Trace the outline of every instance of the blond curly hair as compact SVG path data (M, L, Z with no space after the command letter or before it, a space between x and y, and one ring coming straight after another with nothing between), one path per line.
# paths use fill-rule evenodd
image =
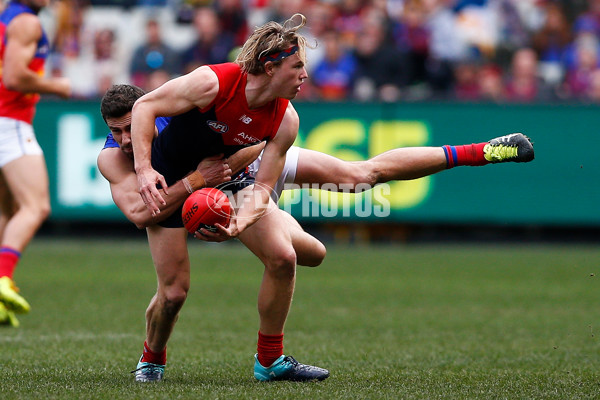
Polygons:
M306 24L306 17L298 12L282 24L271 21L255 29L243 46L235 61L241 68L244 72L255 75L265 73L264 62L260 60L265 56L283 51L294 45L298 45L298 55L305 63L305 47L311 47L304 36L301 35L296 32ZM294 19L300 17L300 22L294 25ZM276 64L281 63L282 60L273 62Z

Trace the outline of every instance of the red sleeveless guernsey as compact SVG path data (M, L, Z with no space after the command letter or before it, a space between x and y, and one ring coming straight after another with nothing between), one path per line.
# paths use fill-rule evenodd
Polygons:
M0 68L0 117L6 117L23 121L31 124L35 113L35 106L40 98L39 94L31 93L27 94L15 91L8 90L2 83L2 68ZM6 46L6 31L9 24L14 18L21 14L25 13L36 14L31 8L16 2L10 2L0 16L0 62L4 63L4 54ZM44 65L49 49L48 40L46 35L42 30L42 38L38 41L36 52L28 67L31 70L42 76L44 75Z
M165 177L170 184L196 168L199 162L206 157L222 153L227 157L240 149L275 137L285 113L289 100L278 98L261 107L254 109L248 107L245 92L247 74L243 73L235 62L208 66L216 73L219 80L219 90L217 96L208 106L201 109L193 109L183 114L172 117L170 122L154 141L152 151L152 166Z

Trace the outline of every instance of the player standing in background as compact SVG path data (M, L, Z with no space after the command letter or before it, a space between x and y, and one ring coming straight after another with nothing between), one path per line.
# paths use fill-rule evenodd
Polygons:
M27 313L30 309L28 302L20 295L13 281L14 270L24 250L50 212L49 187L48 174L42 150L37 141L32 125L36 105L41 94L54 94L65 98L71 95L71 86L66 78L45 79L44 74L44 64L49 51L49 43L38 16L39 11L49 4L49 0L12 0L5 8L0 16L0 58L1 62L0 107L0 168L6 184L2 192L3 214L6 221L0 244L0 323L13 326L19 326L13 313Z

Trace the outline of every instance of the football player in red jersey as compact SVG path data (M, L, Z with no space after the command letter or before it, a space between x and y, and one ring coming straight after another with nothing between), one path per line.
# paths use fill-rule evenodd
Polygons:
M71 93L70 83L64 78L44 78L44 65L49 49L49 44L37 14L44 7L48 5L49 0L12 0L0 14L0 57L1 63L0 108L0 167L6 186L2 202L9 204L14 200L14 207L6 207L6 222L0 245L0 321L15 326L19 325L13 313L27 313L30 309L28 302L18 293L13 281L13 273L22 253L50 212L48 175L42 150L37 142L32 126L35 109L40 94L53 94L68 98Z
M261 165L254 182L247 181L232 189L253 199L244 202L237 212L237 218L220 234L238 238L259 257L265 266L258 302L260 320L258 350L255 360L255 377L260 380L320 380L330 376L327 370L299 363L292 357L283 355L283 331L294 289L297 257L288 221L279 217L278 208L270 197L270 190L279 178L285 162L285 154L297 136L299 117L289 101L295 97L307 76L304 58L305 39L296 32L306 23L303 15L297 15L301 23L294 25L293 17L283 25L270 22L256 29L244 45L236 62L201 67L188 74L170 81L139 99L132 108L131 139L136 173L142 198L153 214L158 214L171 185L181 179L205 157L221 153L227 157L244 147L266 141ZM164 237L171 228L182 229L181 215L176 213L158 224L159 228L148 230L159 281L158 290L146 312L147 336L142 357L135 372L137 381L154 381L162 379L166 357L166 345L189 288L189 260L176 269L171 262L159 259L161 246L166 246ZM158 117L173 117L160 135L155 137L155 122ZM164 197L158 189L159 184L164 191Z

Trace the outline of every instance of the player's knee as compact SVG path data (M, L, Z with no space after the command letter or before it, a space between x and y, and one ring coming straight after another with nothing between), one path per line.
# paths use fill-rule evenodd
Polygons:
M281 278L293 278L295 275L295 269L297 258L294 249L290 246L291 247L278 251L269 258L265 265L269 273L273 274Z
M30 204L22 205L19 209L24 211L33 219L38 222L42 222L48 218L51 212L51 207L49 201L41 200L34 204Z
M188 291L186 287L180 286L173 286L165 290L163 296L162 302L163 306L163 312L168 315L173 316L177 315L179 311L182 307L186 300Z
M50 205L46 206L41 206L34 208L28 208L24 207L23 210L26 210L28 217L32 224L41 224L47 219L50 214Z
M39 208L39 216L40 220L44 221L45 220L50 216L51 212L51 207L49 202L45 202L41 204Z
M315 243L312 249L304 254L298 254L297 264L309 267L316 267L320 265L323 261L325 257L327 252L326 248L322 243L315 239Z

